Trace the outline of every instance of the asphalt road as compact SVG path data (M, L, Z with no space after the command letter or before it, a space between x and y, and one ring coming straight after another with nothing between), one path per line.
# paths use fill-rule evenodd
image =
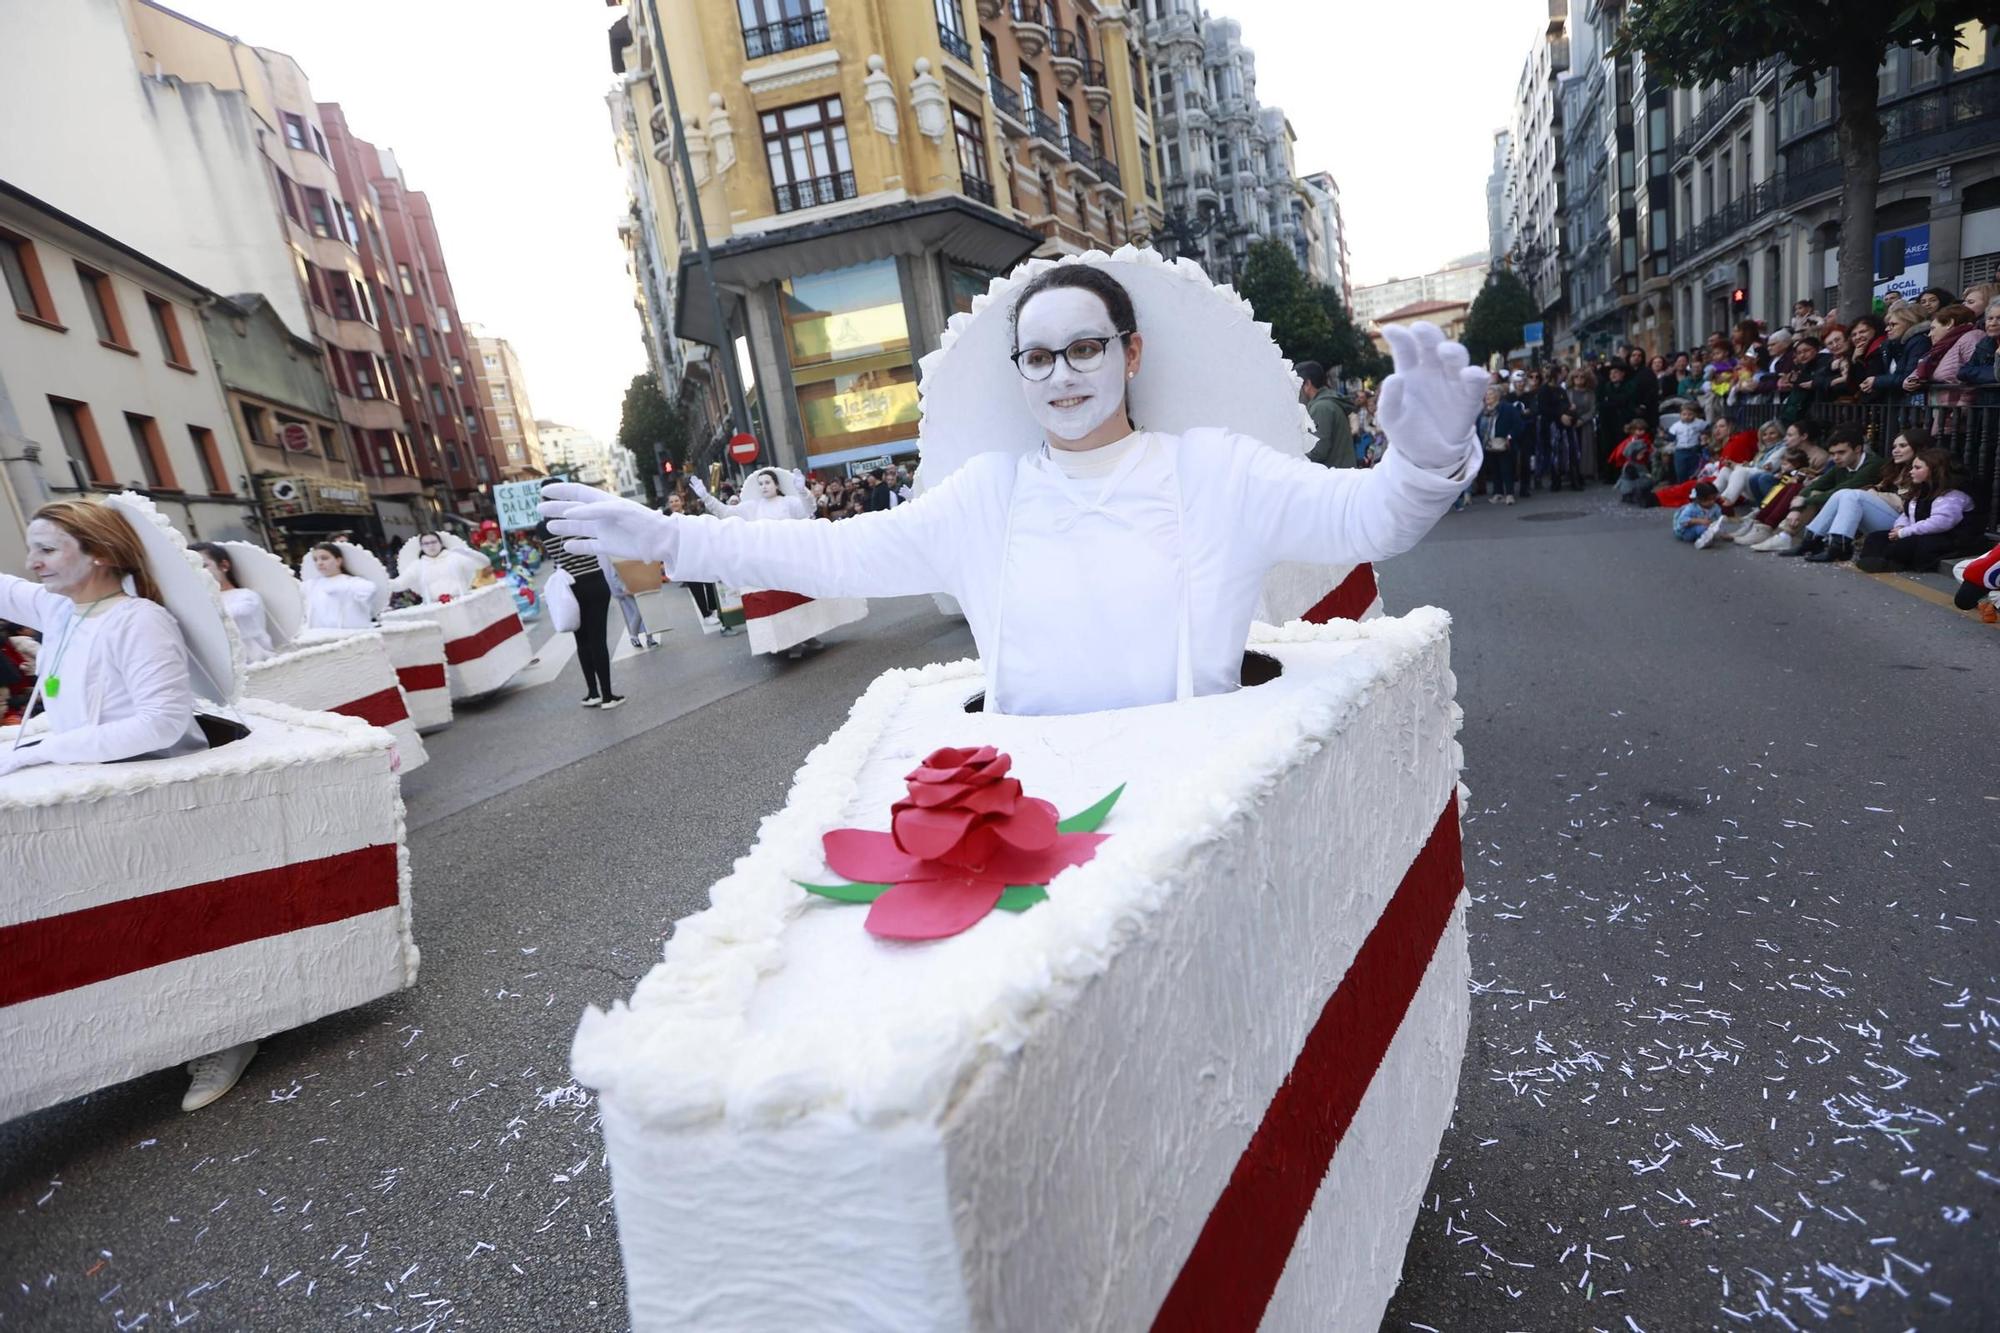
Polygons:
M1620 511L1595 492L1449 517L1426 546L1381 571L1390 611L1429 601L1452 609L1471 802L1467 830L1476 1008L1458 1101L1387 1329L1979 1328L2000 1325L1993 1271L2000 1110L2000 987L1996 924L2000 634L1879 580L1730 549L1696 553L1668 540L1663 515ZM183 1076L163 1072L0 1127L0 1328L623 1329L626 1325L608 1178L589 1097L568 1078L567 1046L582 1007L621 998L783 795L793 767L882 668L966 655L969 637L922 601L883 602L804 665L747 660L741 641L699 636L683 599L647 600L676 626L662 650L616 664L625 710L583 712L578 669L463 714L406 782L423 974L415 990L271 1039L230 1098L192 1117L177 1111Z

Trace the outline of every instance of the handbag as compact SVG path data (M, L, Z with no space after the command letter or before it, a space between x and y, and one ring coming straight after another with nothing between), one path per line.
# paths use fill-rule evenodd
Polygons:
M574 579L568 570L559 567L547 582L543 591L543 602L548 612L553 630L558 633L574 633L580 629L581 619L580 607L574 593Z
M1488 452L1498 453L1505 452L1511 447L1511 437L1504 435L1495 435L1490 437L1486 446Z

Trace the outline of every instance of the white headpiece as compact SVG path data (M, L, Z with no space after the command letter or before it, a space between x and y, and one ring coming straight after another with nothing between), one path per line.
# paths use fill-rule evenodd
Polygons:
M376 593L370 604L371 613L378 616L387 607L391 590L391 577L379 559L363 548L344 540L317 544L330 545L341 553L344 567L350 575L365 579L376 586ZM309 550L299 565L299 576L302 581L309 582L322 578Z
M189 652L194 692L220 703L233 703L240 695L243 660L241 646L232 622L221 607L220 588L198 556L147 496L123 491L104 501L127 519L144 548L148 570L159 589L162 603L178 624Z
M444 551L464 553L483 565L488 563L488 558L473 549L460 537L451 533L438 531L410 537L397 549L397 571L400 577L408 578L413 574L421 557L421 537L427 535L439 537Z
M302 585L289 566L265 548L246 541L226 541L219 543L229 554L232 579L238 586L258 593L277 642L282 645L295 640L303 625L304 605Z
M975 298L970 311L952 316L938 348L920 362L922 414L919 429L924 486L933 487L976 454L1000 450L1024 454L1040 446L1043 434L1031 416L1008 354L1013 350L1009 316L1028 280L1057 265L1087 264L1106 270L1130 295L1144 348L1141 368L1130 384L1131 416L1146 430L1177 433L1198 427L1222 427L1288 454L1304 456L1314 440L1310 418L1298 398L1299 379L1249 305L1230 287L1217 285L1189 258L1170 262L1154 250L1125 246L1110 254L1094 251L1057 260L1029 260Z

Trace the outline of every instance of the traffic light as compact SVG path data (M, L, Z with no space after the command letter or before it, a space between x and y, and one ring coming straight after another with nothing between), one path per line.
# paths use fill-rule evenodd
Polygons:
M670 459L662 459L662 472L666 475L671 475L675 470L674 462Z
M1742 287L1737 287L1732 290L1731 297L1732 310L1740 310L1747 304L1747 290Z

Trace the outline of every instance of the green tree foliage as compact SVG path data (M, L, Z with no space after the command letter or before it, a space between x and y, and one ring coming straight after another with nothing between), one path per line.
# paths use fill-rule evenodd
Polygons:
M683 414L664 399L657 376L650 371L634 377L625 394L617 442L634 453L649 503L659 503L663 485L662 460L672 459L677 472L685 469L689 431Z
M1378 378L1388 370L1387 362L1354 322L1337 290L1329 286L1312 284L1298 266L1290 249L1282 241L1262 240L1252 246L1238 291L1251 305L1258 319L1271 325L1273 339L1289 361L1311 360L1342 369L1349 377Z
M1878 70L1891 48L1908 44L1946 54L1956 47L1958 27L1972 21L1994 22L2000 11L1994 0L1645 0L1630 7L1619 51L1644 53L1648 75L1682 87L1725 80L1736 71L1767 59L1782 59L1791 65L1790 81L1811 89L1828 73L1836 77L1836 132L1842 171L1841 233L1845 240L1840 249L1839 310L1847 320L1872 307L1873 257L1882 129L1878 113Z
M1521 346L1523 326L1539 317L1539 308L1532 294L1520 278L1507 268L1495 268L1469 309L1463 341L1474 363L1484 365L1495 355L1502 355Z

